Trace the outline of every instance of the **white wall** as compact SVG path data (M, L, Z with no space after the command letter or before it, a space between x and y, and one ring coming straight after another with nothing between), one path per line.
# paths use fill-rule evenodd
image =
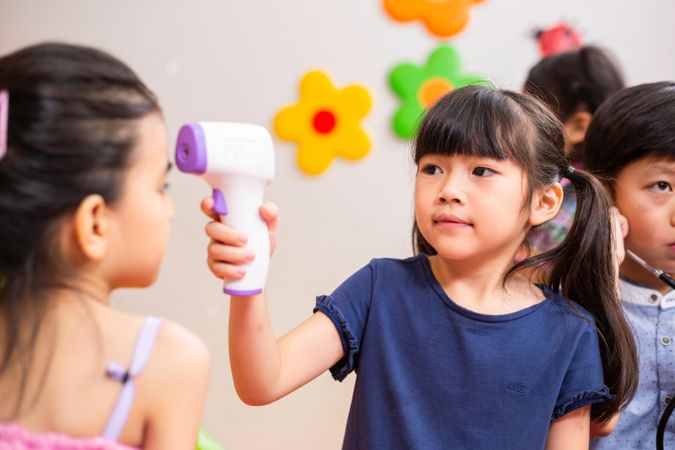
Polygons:
M101 47L128 62L160 97L172 139L183 122L199 120L227 120L259 123L269 127L277 109L297 99L297 82L311 68L325 69L339 86L361 82L369 87L376 103L364 123L375 142L370 157L355 164L337 160L324 176L309 179L296 168L294 146L276 140L277 177L267 194L281 209L278 249L273 257L268 291L274 328L280 335L311 314L315 294L327 293L372 257L410 255L412 172L408 144L393 137L388 123L398 103L385 82L390 68L404 60L422 64L437 42L418 24L396 25L384 13L379 0L219 0L115 0L0 0L0 54L43 40L59 40ZM273 405L257 409L243 405L234 394L227 355L228 298L221 294L221 283L209 275L205 262L204 218L199 211L199 200L210 192L203 182L175 172L170 179L177 211L172 238L162 273L156 285L147 290L120 292L114 297L120 308L174 318L200 335L210 346L216 360L203 424L228 449L339 449L353 387L353 377L341 384L326 375ZM500 86L519 90L527 70L539 58L530 31L566 18L579 26L588 42L610 48L624 67L629 84L675 78L675 1L583 0L488 0L474 8L469 28L452 41L462 54L466 71L487 76Z

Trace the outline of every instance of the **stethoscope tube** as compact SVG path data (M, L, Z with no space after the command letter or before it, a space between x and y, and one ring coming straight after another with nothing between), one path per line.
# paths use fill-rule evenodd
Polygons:
M664 437L667 424L669 419L672 414L675 407L675 399L670 398L671 400L668 404L660 420L657 428L656 445L657 450L664 450Z
M671 397L671 399L666 407L658 424L656 436L656 446L657 450L664 450L664 437L667 423L675 408L675 398ZM664 272L650 265L645 261L629 250L626 250L626 254L652 274L658 278L672 289L675 289L675 280Z

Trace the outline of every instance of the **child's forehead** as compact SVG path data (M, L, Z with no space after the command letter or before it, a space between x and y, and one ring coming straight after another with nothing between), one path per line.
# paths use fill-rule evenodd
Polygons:
M643 166L646 172L671 173L669 174L675 175L675 148L672 155L649 154L634 161L633 164L639 164Z
M428 152L422 155L421 154L421 158L432 158L449 160L454 159L473 160L482 159L486 160L503 161L508 161L509 159L501 155L481 154L469 152L457 152L450 153L440 152Z

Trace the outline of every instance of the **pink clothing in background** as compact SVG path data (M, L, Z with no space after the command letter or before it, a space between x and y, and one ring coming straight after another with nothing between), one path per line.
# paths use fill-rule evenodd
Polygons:
M14 424L0 424L0 450L108 450L139 450L135 447L130 447L102 437L82 438L76 438L60 433L31 433Z

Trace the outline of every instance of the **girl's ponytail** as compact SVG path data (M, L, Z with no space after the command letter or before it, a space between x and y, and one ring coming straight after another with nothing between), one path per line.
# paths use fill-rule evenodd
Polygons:
M565 170L565 177L570 180L575 189L577 206L573 224L566 238L558 247L546 253L533 257L514 267L514 271L524 267L537 267L546 274L547 284L550 289L579 304L595 317L603 366L605 383L614 396L613 400L594 406L592 413L593 419L605 422L622 409L632 398L637 388L638 366L636 346L631 329L622 312L617 284L618 270L614 252L615 240L623 236L613 236L613 226L610 200L602 184L587 172L570 168Z

